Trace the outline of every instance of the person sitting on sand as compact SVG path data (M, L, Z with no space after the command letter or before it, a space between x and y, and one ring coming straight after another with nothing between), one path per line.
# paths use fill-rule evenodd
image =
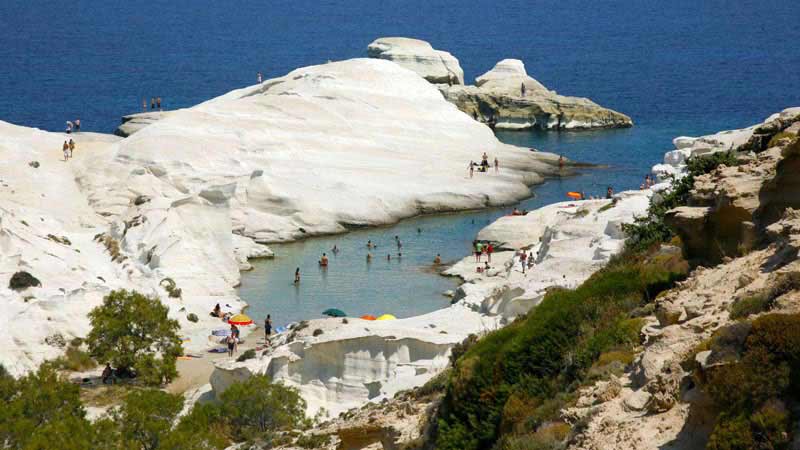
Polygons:
M519 209L515 207L512 212L513 217L514 216L518 216L522 215L522 213Z
M325 253L324 252L319 262L320 266L325 267L328 265L328 258Z
M437 254L434 260L434 264L436 265L440 265L442 262L440 254Z
M217 303L214 308L212 312L211 311L211 316L215 317L222 318L223 314L219 303Z
M299 267L297 267L295 272L294 283L295 285L299 285L300 281L300 271Z
M489 269L491 269L491 267L489 263L490 262L485 262L484 267L484 271L487 272L488 272Z

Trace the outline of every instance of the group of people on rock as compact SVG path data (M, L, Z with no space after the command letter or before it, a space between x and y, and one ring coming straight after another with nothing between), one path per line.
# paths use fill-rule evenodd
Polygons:
M66 125L65 132L66 134L70 134L74 131L76 132L80 132L81 128L81 120L78 118L73 121L66 121Z
M488 242L484 243L477 240L474 240L472 244L476 262L481 262L481 257L485 254L487 258L487 262L491 262L491 256L494 251L494 247L492 243Z
M62 146L62 150L64 158L64 162L71 158L73 157L73 153L76 147L75 142L71 139L67 140L69 141L65 140Z
M643 183L640 186L640 190L643 190L648 189L653 186L655 182L650 174L647 174L644 179Z
M150 105L150 111L156 111L154 110L162 111L162 102L161 97L151 97L149 105ZM143 111L146 112L148 111L148 105L147 100L145 97L142 101Z
M490 166L488 154L485 151L482 155L481 162L480 164L476 163L472 160L469 163L468 169L470 178L473 178L474 172L476 167L478 167L478 172L483 172L485 173L489 171ZM496 156L493 161L495 173L499 173L499 161Z

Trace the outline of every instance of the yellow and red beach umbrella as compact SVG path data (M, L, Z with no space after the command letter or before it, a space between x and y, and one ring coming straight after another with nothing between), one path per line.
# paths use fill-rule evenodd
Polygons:
M388 320L396 320L396 318L394 315L390 314L384 314L380 316L375 320L381 321Z
M376 317L368 314L369 315L364 315L360 317L361 319L366 320L372 321L376 320Z
M244 326L253 324L253 320L248 316L240 313L233 316L228 320L228 323L239 326Z

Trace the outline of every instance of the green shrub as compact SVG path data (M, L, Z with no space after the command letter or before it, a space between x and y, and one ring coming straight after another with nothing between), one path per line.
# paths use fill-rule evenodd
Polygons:
M64 355L56 359L54 362L55 367L63 370L76 371L84 371L96 367L97 363L92 358L88 352L84 351L77 347L70 345L66 350Z
M331 436L326 434L303 434L296 440L295 445L302 448L315 449L321 448L329 445L331 440Z
M770 309L772 303L766 295L759 294L751 296L738 299L733 302L730 307L730 317L733 319L737 319L744 318L751 315L760 313Z
M86 340L90 353L99 362L109 362L118 370L133 369L144 383L155 385L169 382L178 374L175 365L177 358L182 352L180 339L178 335L179 325L177 321L168 318L168 309L156 298L150 298L134 291L119 290L110 292L105 298L102 305L92 310L89 315L92 328Z
M768 143L767 148L771 148L776 146L780 144L782 140L787 139L785 140L790 141L796 137L795 134L784 131L782 131L773 136Z
M242 362L250 359L254 359L256 356L256 351L253 349L248 349L245 351L238 357L236 361L238 362Z
M300 396L296 389L272 382L269 377L262 375L254 375L243 382L233 384L221 394L221 413L229 427L232 436L236 441L249 440L258 440L269 441L273 439L277 431L295 428L300 425L305 417L305 402Z
M752 435L749 422L745 416L740 415L732 418L724 418L719 421L715 427L710 437L706 447L709 450L750 450L755 448L755 442Z
M134 390L128 394L120 408L114 411L113 415L114 421L119 427L120 439L129 444L131 448L152 449L159 449L161 440L171 431L173 422L183 407L183 400L181 396L171 394L158 390Z

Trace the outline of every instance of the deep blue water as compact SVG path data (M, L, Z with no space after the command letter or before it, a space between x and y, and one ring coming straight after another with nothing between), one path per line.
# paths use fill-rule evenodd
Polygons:
M66 120L81 117L84 130L111 132L124 114L140 111L142 97L161 96L166 108L186 107L254 82L257 70L269 77L281 75L297 67L365 55L366 46L377 37L395 35L422 38L458 57L469 82L505 57L521 58L532 76L561 94L584 96L631 116L637 124L633 129L584 133L503 133L498 136L506 142L558 152L578 160L609 164L610 168L548 183L536 189L537 197L525 203L528 208L562 199L568 189L600 194L609 183L618 190L637 187L647 169L661 158L674 136L701 134L749 125L784 107L800 105L800 2L793 0L692 0L619 2L609 0L479 1L467 2L410 0L381 2L313 0L237 1L164 0L140 2L118 0L57 2L48 0L3 0L0 4L0 120L51 130L62 130ZM453 282L432 275L412 276L438 251L448 258L459 257L478 228L504 211L488 211L469 215L417 219L427 227L420 237L412 220L393 230L368 230L332 240L320 239L278 248L280 259L262 263L245 278L242 293L256 312L279 311L279 323L318 312L321 306L351 306L352 313L379 313L391 306L401 315L433 309L445 301L437 294ZM360 241L373 237L380 240L402 233L408 254L393 267L378 257L366 272ZM318 252L340 238L347 249L324 277L315 271ZM304 280L299 292L288 286L294 265L303 265ZM354 299L366 299L375 306L368 308Z

